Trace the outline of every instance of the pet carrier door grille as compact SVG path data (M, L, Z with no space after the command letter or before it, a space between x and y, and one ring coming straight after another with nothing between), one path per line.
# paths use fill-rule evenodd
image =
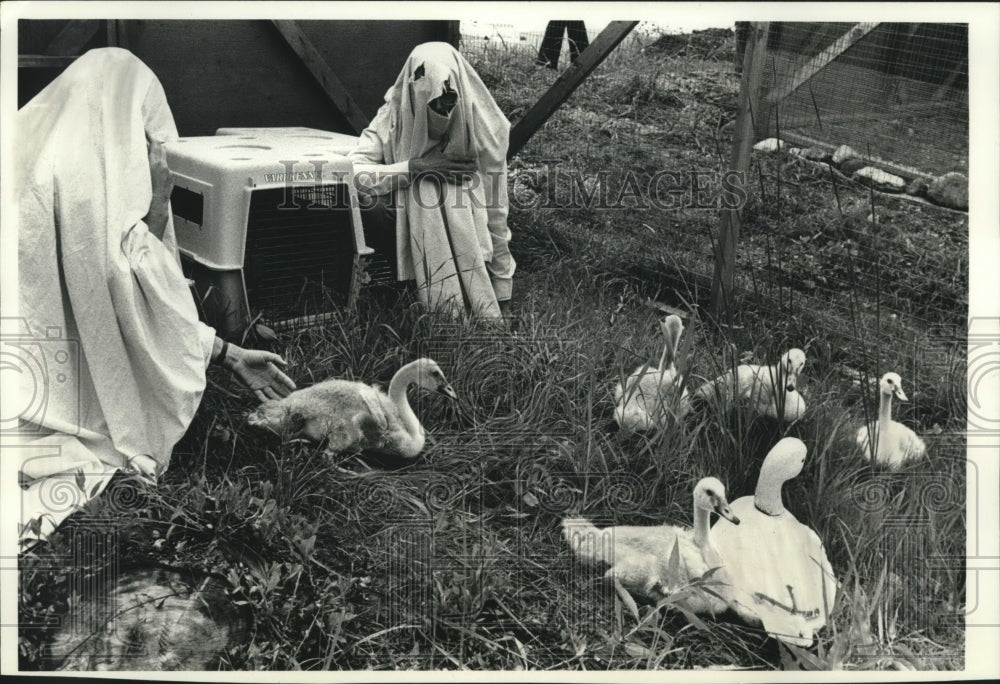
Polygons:
M259 190L252 193L247 225L247 238L244 276L248 302L251 312L259 313L267 324L278 325L287 321L306 320L346 304L355 290L354 254L349 193L344 183L306 188L296 188L291 194L282 189Z
M172 202L174 225L186 275L192 279L203 318L225 337L239 339L251 323L258 319L276 328L319 323L342 306L353 306L361 284L366 280L365 265L373 250L365 244L350 161L343 156L346 137L308 129L249 129L229 135L183 138L167 145L168 163L176 178Z

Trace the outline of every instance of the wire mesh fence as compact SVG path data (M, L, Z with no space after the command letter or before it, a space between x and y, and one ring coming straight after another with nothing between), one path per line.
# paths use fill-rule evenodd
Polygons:
M782 140L783 149L758 147L751 165L736 265L736 282L742 295L761 296L769 307L824 333L816 345L844 366L867 370L866 382L889 369L926 382L922 390L932 397L941 387L951 387L954 396L914 406L911 420L924 427L964 429L965 406L955 399L965 395L965 354L969 292L967 195L968 125L968 33L966 24L772 23L767 27L767 43L754 138L774 137Z
M741 349L779 348L786 343L803 344L829 368L844 368L845 380L860 386L887 369L930 384L910 419L920 426L960 425L965 410L953 400L964 395L962 366L938 361L963 357L968 303L968 223L966 213L884 193L830 157L842 145L853 147L861 167L876 158L905 173L905 181L964 170L968 152L967 64L964 27L923 24L771 24L756 138L774 134L805 149L821 147L820 157L755 150L745 182L732 309L736 315L729 339ZM706 307L715 265L720 209L726 200L725 192L698 194L705 183L718 182L729 167L741 83L739 26L679 35L652 30L636 31L620 44L535 135L511 164L512 220L529 232L565 224L568 238L601 255L608 269L640 281L651 296ZM517 41L464 37L461 47L514 123L556 79L559 72L537 64L542 33L518 35ZM564 39L559 70L569 66L568 42Z
M897 23L772 23L769 30L762 96L762 127L767 135L778 135L805 144L849 145L860 152L919 173L938 175L952 171L967 172L968 160L968 26L961 24Z

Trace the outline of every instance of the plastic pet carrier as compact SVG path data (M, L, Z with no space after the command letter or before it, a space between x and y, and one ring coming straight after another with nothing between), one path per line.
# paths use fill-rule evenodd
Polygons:
M367 274L367 261L374 251L365 244L350 162L343 156L358 139L348 136L302 128L298 129L221 129L216 136L182 138L167 145L168 164L175 176L175 185L171 200L175 228L185 274L191 279L202 316L224 337L239 339L250 324L257 320L277 329L320 323L339 307L353 306Z

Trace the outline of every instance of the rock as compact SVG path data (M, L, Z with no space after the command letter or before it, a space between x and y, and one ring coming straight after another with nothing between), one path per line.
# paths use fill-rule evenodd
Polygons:
M833 154L832 160L834 164L839 165L848 159L855 158L860 158L863 156L848 145L843 145L838 147Z
M831 158L830 153L825 148L818 146L814 146L804 150L802 154L803 157L809 160L823 162L829 162Z
M770 152L775 152L782 148L788 149L788 144L781 141L777 138L772 138L762 140L754 145L753 149L757 151Z
M858 171L866 167L867 163L862 160L855 158L849 158L840 164L839 169L843 174L849 177L853 176Z
M653 135L658 134L663 132L663 129L657 126L649 124L637 124L635 130L636 133L643 136L648 135Z
M155 568L134 570L115 575L104 591L93 596L73 597L71 611L54 636L47 659L49 665L61 671L124 670L215 670L224 661L230 648L246 641L249 633L247 620L227 595L227 582L213 578Z
M876 208L871 206L867 196L863 197L860 196L855 198L851 198L845 201L842 207L844 216L867 222L872 222L876 220L881 223L885 215L885 211L880 207Z
M877 190L885 192L903 192L906 187L905 181L900 177L871 166L865 166L853 174L852 178L867 185L870 183Z
M909 185L906 190L907 194L918 197L926 197L929 185L929 181L925 178L921 177L916 177Z
M965 175L957 172L951 172L934 179L927 188L927 195L930 200L940 205L956 209L968 210L968 180Z

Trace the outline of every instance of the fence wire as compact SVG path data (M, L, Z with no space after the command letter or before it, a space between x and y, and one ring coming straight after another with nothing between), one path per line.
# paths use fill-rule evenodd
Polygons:
M766 132L805 143L813 141L838 146L847 144L860 152L933 176L952 171L968 172L968 27L964 24L897 23L865 24L839 23L771 23L769 33L762 96Z
M921 403L907 419L919 426L963 424L964 366L951 362L964 354L968 305L968 222L966 213L879 193L827 163L755 150L746 182L736 265L732 341L738 348L777 351L785 344L804 345L828 367L844 367L846 381L858 384L858 370L872 377L891 369L925 385ZM532 138L511 164L511 198L530 194L557 200L542 206L556 211L511 210L517 235L563 224L571 240L588 243L588 255L642 283L649 295L706 306L715 264L719 211L634 205L613 210L560 206L571 185L605 182L613 198L631 173L642 183L660 171L723 173L729 167L741 80L740 25L682 35L636 31L620 44ZM776 133L804 147L821 143L829 152L842 145L930 178L965 168L968 151L967 61L966 26L888 23L855 29L855 24L772 24L761 99L774 98L756 137ZM518 35L516 40L463 36L461 49L477 69L505 113L515 123L570 64L565 38L558 71L536 64L542 33ZM550 161L579 178L547 176Z
M803 159L794 154L754 152L736 268L739 293L762 294L771 306L828 332L818 345L853 368L869 368L873 374L891 370L925 381L925 397L948 385L956 396L965 397L964 363L940 364L940 358L963 359L967 337L969 236L967 215L935 197L913 189L917 179L940 180L948 174L968 174L968 26L963 24L875 23L770 23L755 138L777 137L810 152L850 146L858 155L853 168L848 161ZM953 428L963 430L965 405L943 399L914 408L912 419L927 426L951 422ZM906 189L884 194L854 174L869 161L899 177ZM944 206L928 207L924 197ZM956 176L964 191L967 178Z

